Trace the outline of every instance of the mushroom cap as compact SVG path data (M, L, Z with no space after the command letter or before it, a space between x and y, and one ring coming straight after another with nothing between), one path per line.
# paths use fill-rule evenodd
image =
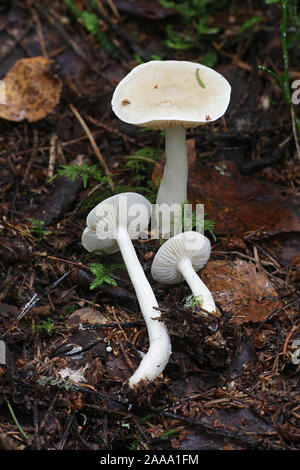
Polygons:
M185 258L189 258L195 270L196 271L200 270L207 262L210 256L211 246L209 239L200 233L192 231L188 231L179 234L166 241L159 249L154 259L151 270L152 276L156 281L167 284L176 284L181 282L184 280L182 275L178 269L178 265L179 261Z
M231 87L227 80L220 74L212 69L201 64L185 61L177 61L173 60L161 61L154 60L138 65L127 74L120 82L115 89L112 100L112 109L117 116L125 122L139 126L145 126L155 129L165 129L171 126L195 127L201 124L213 121L221 117L225 113L230 99ZM199 77L202 85L199 83Z
M126 228L131 239L138 238L142 232L147 229L151 215L152 207L151 203L144 197L136 193L129 192L115 195L108 198L97 205L88 215L86 221L87 226L84 230L82 236L82 243L85 249L90 252L97 250L101 250L111 254L118 251L119 247L116 238L118 225Z

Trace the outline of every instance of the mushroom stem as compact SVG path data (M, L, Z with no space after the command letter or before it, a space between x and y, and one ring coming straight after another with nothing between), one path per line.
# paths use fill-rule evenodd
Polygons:
M118 244L129 275L137 296L138 300L148 331L150 345L148 351L142 360L138 368L129 380L129 386L133 387L143 380L153 381L164 369L169 360L171 353L171 344L167 329L163 322L159 320L160 316L160 312L153 307L159 307L152 289L139 261L126 227L118 226L117 230L116 239Z
M202 308L211 313L216 312L216 307L212 295L209 290L204 283L197 274L194 269L191 260L186 257L180 260L177 265L178 269L181 273L189 286L194 296L200 300Z
M162 178L157 196L156 203L161 204L166 203L170 206L176 203L181 205L185 201L187 200L187 187L188 167L187 160L186 137L186 129L183 127L170 127L165 130L165 145L166 161Z

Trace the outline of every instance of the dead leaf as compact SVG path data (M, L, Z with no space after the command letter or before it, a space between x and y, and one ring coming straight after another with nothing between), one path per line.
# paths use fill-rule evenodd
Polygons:
M209 218L216 222L215 234L220 235L233 236L242 238L246 235L252 233L257 237L268 237L276 234L288 232L300 232L299 201L295 198L286 199L281 195L278 185L270 181L254 176L242 175L232 161L217 162L214 167L200 168L197 163L195 144L194 139L187 139L187 148L189 172L188 179L188 197L189 203L204 204L204 209ZM164 168L165 156L160 163L156 164L152 176L152 181L158 185Z
M129 368L128 364L120 357L115 357L111 356L106 362L106 367L107 373L110 379L118 380L123 379L127 379L132 372Z
M190 167L188 190L188 198L191 203L204 203L205 211L216 223L216 234L234 235L242 237L251 232L258 237L265 237L279 233L300 231L299 202L290 198L286 199L281 195L278 185L266 180L251 176L241 175L234 163L228 161L216 164L214 168L203 169L197 168L196 164Z
M87 308L83 308L79 309L74 312L69 316L67 321L67 325L74 325L74 324L78 325L79 323L84 325L88 325L103 324L108 322L108 321L102 313L92 308L88 307Z
M39 57L19 59L3 79L5 86L6 104L0 104L0 117L12 121L21 121L26 119L30 122L38 121L48 115L58 103L60 99L62 85L60 79L50 72L51 61L43 57Z
M245 261L240 260L234 261L219 260L215 261L210 261L201 272L201 277L211 291L216 302L220 304L221 308L225 311L229 312L233 317L230 321L239 325L250 322L261 322L275 309L281 307L281 302L274 287L267 277L264 272L258 270L255 264Z

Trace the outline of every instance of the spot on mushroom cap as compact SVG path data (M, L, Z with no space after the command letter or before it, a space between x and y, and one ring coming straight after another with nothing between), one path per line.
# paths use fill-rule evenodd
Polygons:
M101 250L112 254L120 249L116 240L116 230L118 225L125 227L128 231L130 238L138 238L143 231L148 227L152 209L151 203L144 197L136 193L129 192L115 195L110 197L98 204L95 208L91 210L87 217L86 222L87 226L84 230L82 236L82 243L85 249L90 252L97 250Z
M225 113L230 99L231 87L227 80L220 74L212 69L201 64L185 61L170 61L151 61L137 66L123 78L116 88L112 100L112 108L114 112L121 120L134 125L150 127L154 129L164 129L170 126L196 127L201 124L213 121L219 118Z
M199 232L189 231L176 235L165 242L158 251L153 261L151 270L152 276L156 281L168 284L174 284L182 282L183 278L178 268L179 261L184 258L189 258L195 270L196 271L200 270L207 262L210 256L211 246L209 239L200 233Z

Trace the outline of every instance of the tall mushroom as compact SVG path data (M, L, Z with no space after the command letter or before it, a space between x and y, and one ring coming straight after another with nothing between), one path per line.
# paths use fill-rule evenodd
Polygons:
M129 386L133 388L143 381L152 381L163 371L169 360L171 352L171 345L166 326L160 319L160 314L157 301L137 256L131 239L138 238L148 226L152 208L150 203L141 195L129 192L110 197L99 204L88 214L85 228L82 235L82 245L89 251L102 250L110 254L120 250L137 296L141 311L145 320L148 332L150 345L139 366L129 380Z
M167 204L171 207L174 203L181 205L187 198L187 180L188 172L186 142L186 129L217 120L224 114L229 104L231 88L227 80L221 75L212 69L200 64L184 61L166 60L168 61L152 61L138 65L121 80L114 92L112 100L112 108L115 114L122 120L128 123L139 126L146 126L153 129L165 130L165 144L166 162L156 201L158 205Z
M217 310L212 295L207 287L197 274L197 272L204 267L210 257L211 247L209 239L200 233L192 231L188 231L177 235L166 241L160 248L156 254L151 268L152 276L156 281L167 284L176 284L185 280L190 287L194 296L200 303L202 308L208 312L214 314Z

